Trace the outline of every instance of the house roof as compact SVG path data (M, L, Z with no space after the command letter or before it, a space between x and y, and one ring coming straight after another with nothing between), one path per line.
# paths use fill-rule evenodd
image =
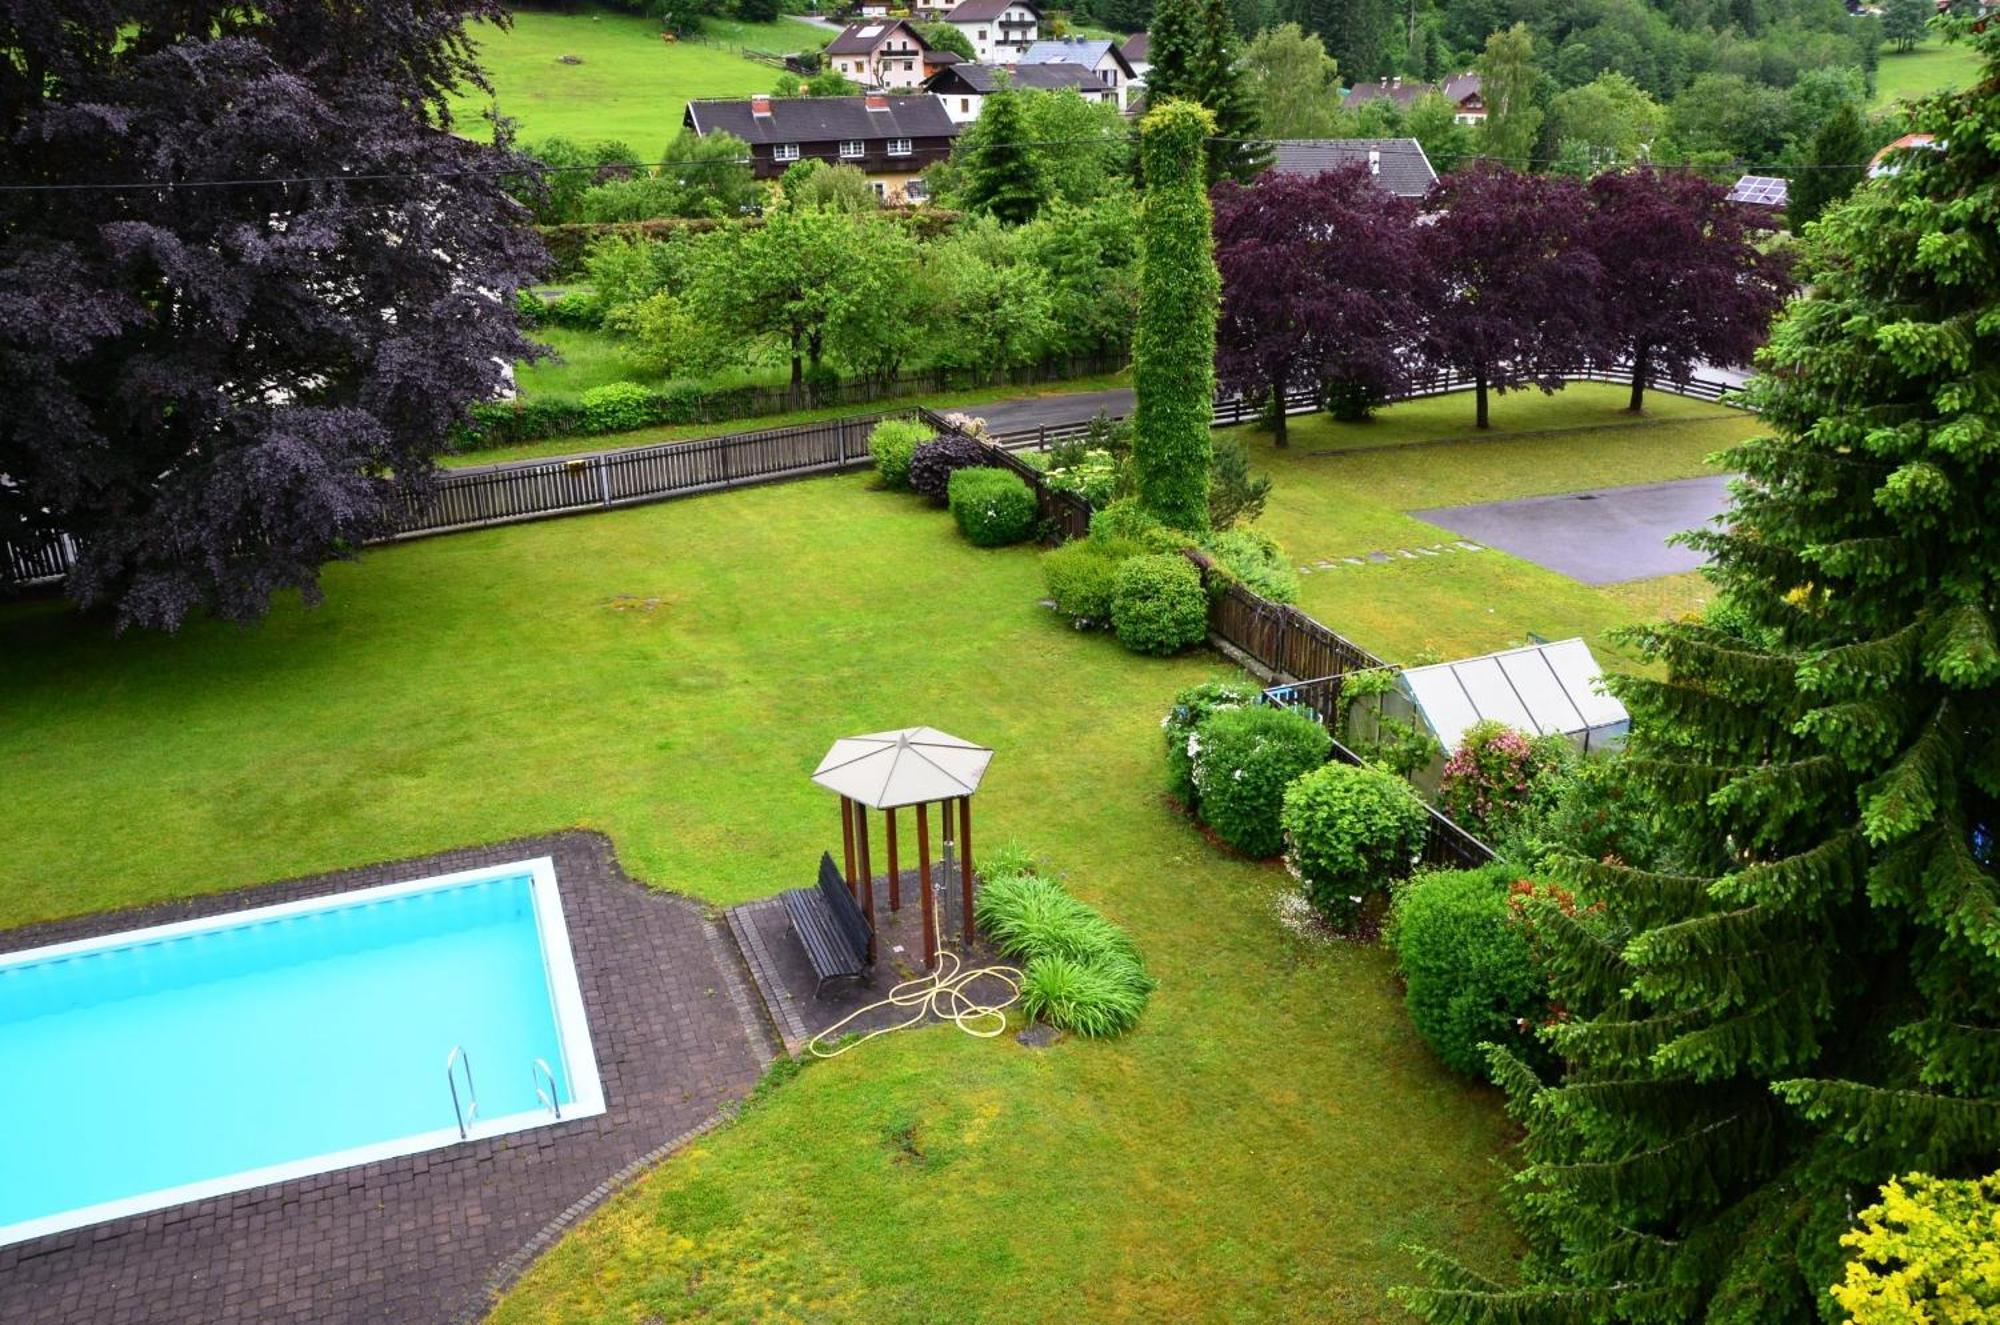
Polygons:
M1034 42L1021 54L1018 65L1071 64L1088 69L1093 68L1109 54L1130 76L1131 64L1113 42L1107 39L1067 38Z
M999 74L1006 73L1010 86L1016 89L1054 91L1074 88L1080 92L1107 93L1111 92L1092 71L1081 66L1066 64L1021 65L1004 68L961 61L946 71L941 71L925 83L930 90L964 90L983 95L997 91L1000 85Z
M927 49L923 52L922 61L925 65L940 66L948 66L960 63L962 58L955 52L947 50Z
M1873 178L1896 174L1902 168L1897 158L1905 153L1917 150L1944 150L1935 135L1927 133L1910 133L1902 136L1879 150L1869 162L1868 177Z
M1739 178L1726 196L1729 201L1783 209L1788 201L1788 181L1784 178L1746 174Z
M1315 175L1356 163L1371 166L1375 181L1385 191L1400 197L1420 198L1426 195L1438 178L1420 143L1414 138L1381 139L1299 139L1274 141L1273 169L1283 174Z
M928 48L920 34L904 20L874 21L849 25L833 38L825 48L826 53L833 55L865 54L872 51L901 29L904 35L921 50Z
M1566 734L1611 739L1623 735L1630 719L1621 702L1603 692L1601 668L1582 639L1570 639L1405 670L1398 679L1432 732L1448 752L1456 749L1468 727L1481 720L1496 720L1532 735Z
M888 96L873 94L867 96L771 98L769 116L754 115L750 99L689 101L684 121L701 136L724 131L752 144L836 142L846 140L955 137L960 130L932 95ZM884 109L868 110L869 101L881 102Z
M1026 8L1038 19L1042 16L1039 6L1028 0L963 0L960 4L952 8L946 16L946 21L955 23L996 20L1009 8L1017 7Z
M1149 61L1149 34L1143 31L1128 38L1121 48L1121 52L1128 62L1134 65Z
M1406 108L1423 95L1437 90L1436 85L1385 79L1378 82L1360 83L1348 91L1345 102L1353 104L1376 99L1387 99L1402 107Z
M1480 75L1475 72L1468 71L1461 74L1453 75L1445 79L1440 90L1445 97L1455 103L1459 103L1471 97L1482 95L1483 83Z

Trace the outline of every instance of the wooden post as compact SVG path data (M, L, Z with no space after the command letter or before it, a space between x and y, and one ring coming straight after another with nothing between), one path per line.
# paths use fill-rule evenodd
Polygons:
M840 799L845 863L845 877L851 896L856 890L857 884L853 802L843 795Z
M876 956L875 942L872 882L872 866L870 858L868 830L868 815L865 807L857 806L855 817L857 831L861 892L858 902L868 930L868 958L872 964Z
M959 797L959 844L961 876L963 941L968 948L973 944L975 935L973 908L974 900L974 873L971 830L970 797Z
M889 907L892 913L900 910L900 875L898 853L898 815L895 807L885 809L886 831L887 869L889 897Z
M930 880L931 865L928 808L927 804L919 803L916 807L920 877L920 899L923 927L923 954L926 969L931 969L936 964L936 941L934 917L934 900Z

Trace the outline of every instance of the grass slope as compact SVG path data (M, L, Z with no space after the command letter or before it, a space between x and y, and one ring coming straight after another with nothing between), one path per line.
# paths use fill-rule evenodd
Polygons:
M516 11L511 30L475 29L481 59L497 95L493 99L477 93L458 97L453 108L462 133L484 137L483 113L492 105L516 121L523 142L559 135L581 142L622 140L648 159L656 159L679 129L688 99L742 96L772 88L779 71L736 54L739 47L782 53L823 46L831 33L789 19L763 25L710 19L699 41L662 42L657 19L589 10L570 13ZM582 63L562 64L562 56L576 56Z
M1263 522L1297 564L1449 542L1458 536L1404 514L1412 510L1713 474L1706 457L1758 432L1756 419L1725 407L1650 392L1644 420L1624 414L1625 389L1580 383L1552 396L1521 392L1495 400L1492 433L1471 437L1469 397L1463 394L1393 405L1366 424L1341 424L1322 417L1294 423L1290 448L1277 450L1266 433L1244 432L1255 466L1271 473L1276 483ZM1607 663L1621 655L1603 632L1634 620L1690 610L1705 600L1707 584L1693 573L1595 589L1492 549L1316 572L1304 577L1300 606L1327 625L1392 660L1406 663L1464 656L1524 642L1529 631L1549 639L1584 635Z
M839 836L833 803L806 775L838 735L924 721L991 743L999 752L979 800L978 840L1030 842L1139 943L1163 985L1133 1037L1037 1052L940 1030L899 1036L810 1071L692 1153L665 1165L560 1245L500 1311L502 1321L1162 1319L1372 1321L1391 1315L1384 1288L1413 1272L1400 1246L1425 1241L1498 1271L1513 1249L1493 1195L1506 1126L1490 1095L1446 1077L1407 1027L1384 953L1295 947L1270 914L1281 872L1225 858L1159 800L1158 714L1175 688L1219 670L1211 657L1143 661L1049 618L1032 550L971 550L942 513L841 477L380 548L327 574L328 602L310 613L286 604L255 630L196 624L177 636L116 639L50 604L0 610L0 783L0 926L576 825L607 829L637 876L720 904L798 884Z
M1965 88L1977 75L1980 66L1977 53L1965 43L1947 45L1932 37L1909 52L1883 51L1877 71L1877 85L1873 105L1875 109L1884 109L1900 101L1918 99L1937 93Z

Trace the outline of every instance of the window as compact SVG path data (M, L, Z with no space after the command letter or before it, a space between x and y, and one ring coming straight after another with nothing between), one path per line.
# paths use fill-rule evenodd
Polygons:
M970 105L970 99L967 97L963 97L959 98L960 113L969 113Z
M976 39L978 43L983 44L987 42L988 38L987 30L978 30Z
M842 140L839 145L838 153L842 159L859 159L865 155L865 143L860 140Z
M782 143L774 145L773 157L775 161L785 162L798 160L800 155L799 145L795 143Z
M920 179L908 181L904 188L904 196L908 202L923 202L928 200L928 188L926 182Z
M886 198L886 187L884 183L880 181L874 181L872 184L872 189L875 196L880 200Z
M911 154L912 148L911 140L904 138L888 140L887 153L891 156L907 156Z

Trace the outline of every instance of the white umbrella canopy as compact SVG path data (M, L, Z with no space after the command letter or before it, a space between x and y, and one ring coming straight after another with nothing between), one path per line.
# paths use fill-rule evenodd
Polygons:
M929 727L916 727L840 739L833 744L813 774L812 781L872 809L888 809L970 795L977 789L994 751Z

